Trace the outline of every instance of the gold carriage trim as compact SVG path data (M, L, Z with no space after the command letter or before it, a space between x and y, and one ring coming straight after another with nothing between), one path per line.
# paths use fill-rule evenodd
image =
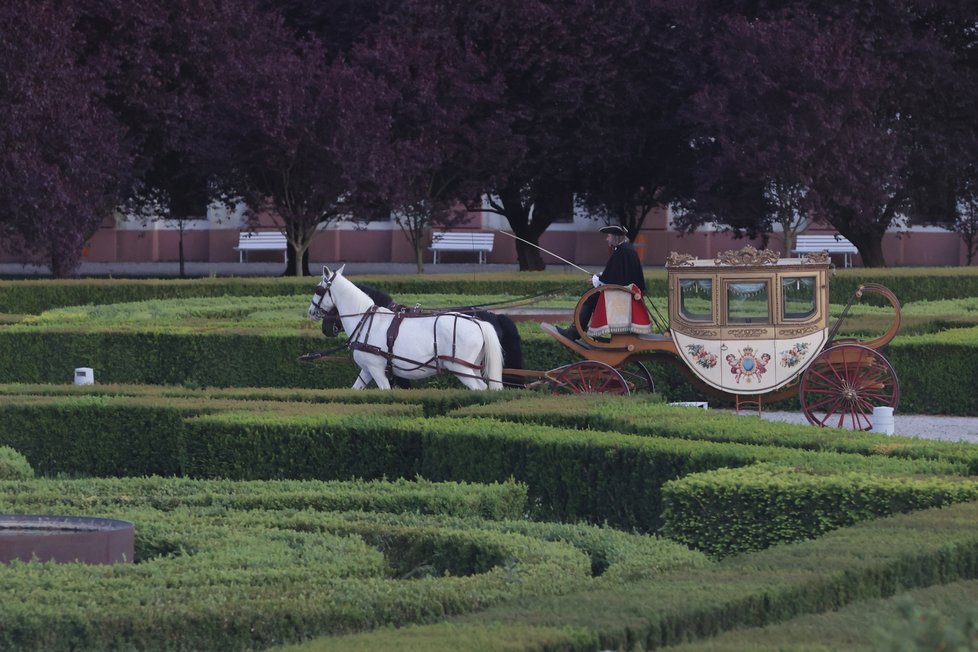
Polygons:
M806 327L792 328L783 328L779 330L779 337L796 337L810 334L822 329L821 324L814 324Z
M830 262L830 254L826 251L822 251L820 252L814 252L808 253L802 256L802 263L821 264L826 264Z
M760 337L768 333L768 328L755 328L753 329L729 329L727 332L730 337L747 339Z
M675 252L670 252L670 253L666 261L666 266L671 267L693 266L693 263L696 259L694 255Z
M713 338L717 338L720 334L718 330L702 329L695 329L682 328L676 330L690 337Z
M714 260L714 264L718 266L723 265L736 266L759 265L776 265L780 257L780 252L771 250L765 250L759 251L750 245L747 245L739 250L731 250L720 253Z

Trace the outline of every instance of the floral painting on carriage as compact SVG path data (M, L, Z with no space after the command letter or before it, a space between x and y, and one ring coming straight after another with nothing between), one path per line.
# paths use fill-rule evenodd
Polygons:
M780 364L784 367L791 368L796 366L802 362L809 353L810 343L802 341L796 343L786 350L780 352Z
M715 367L718 361L718 357L708 351L704 345L700 344L688 344L686 347L687 353L694 362L701 367L708 369Z

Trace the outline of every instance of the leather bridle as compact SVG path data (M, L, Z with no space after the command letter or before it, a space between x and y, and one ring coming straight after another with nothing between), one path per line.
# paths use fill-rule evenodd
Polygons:
M335 303L331 295L331 287L336 273L334 272L329 279L324 279L314 290L314 297L312 304L317 311L318 315L324 316L329 312L322 308L321 303L328 294L335 308Z

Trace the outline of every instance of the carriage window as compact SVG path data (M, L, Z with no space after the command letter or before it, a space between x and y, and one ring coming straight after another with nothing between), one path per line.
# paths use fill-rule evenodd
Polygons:
M713 321L712 304L712 279L706 278L698 279L680 279L680 314L686 319L693 321Z
M769 289L767 281L755 282L754 281L727 282L727 323L767 323L769 318L768 306L769 300Z
M782 292L783 318L796 320L810 318L816 314L816 277L812 276L802 277L782 277Z

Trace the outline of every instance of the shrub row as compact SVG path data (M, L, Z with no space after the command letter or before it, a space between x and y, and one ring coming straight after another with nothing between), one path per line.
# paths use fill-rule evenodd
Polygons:
M295 419L310 418L323 411L320 406L236 401L204 401L197 399L170 399L162 402L148 398L95 396L6 400L0 406L0 445L10 446L24 455L40 475L61 474L95 476L176 475L183 474L181 442L186 431L185 420L189 417L217 410L252 410L266 411L287 410ZM372 407L371 412L376 415L419 414L420 408L410 405L389 404ZM338 404L328 408L332 415L355 414L363 411L359 406Z
M215 334L173 334L149 332L100 332L48 331L40 332L0 331L0 376L10 382L37 383L70 382L77 367L93 367L97 382L124 383L175 384L192 386L243 387L339 388L352 386L358 372L345 349L318 363L300 363L297 358L311 351L328 349L335 344L312 336L264 336L229 333ZM971 390L978 382L978 328L952 330L930 335L899 338L885 352L898 372L902 390L900 410L910 413L960 415L978 414L978 394ZM543 372L578 360L576 354L544 334L531 334L523 340L524 367ZM699 396L671 366L655 370L658 389L670 400L687 400ZM441 375L430 386L460 387L456 379Z
M543 518L570 521L583 519L654 532L659 525L662 484L688 474L764 461L826 473L856 471L886 475L965 474L969 468L961 461L896 458L810 451L772 446L724 443L535 426L488 419L403 418L404 405L374 405L367 413L357 405L334 404L325 412L315 404L170 400L163 403L137 398L91 397L84 399L36 399L18 403L7 402L0 410L0 444L18 448L38 472L112 476L153 474L236 479L332 479L397 477L478 482L503 481L511 477L528 484L531 512Z
M780 447L820 452L849 453L870 456L887 456L900 458L943 460L966 465L968 475L978 475L978 448L971 444L828 428L813 427L761 420L751 415L743 415L735 418L725 412L710 410L691 412L691 408L677 407L623 397L600 395L581 395L570 400L536 395L531 395L501 404L472 405L453 411L450 416L461 418L478 417L579 429L590 429L659 437L666 437Z
M195 480L153 476L132 478L50 479L0 483L0 503L19 513L33 513L37 510L83 510L90 513L112 509L143 507L167 511L183 508L206 508L216 513L220 510L359 511L477 517L495 520L522 518L526 511L526 487L513 481L492 484L434 483L423 479L384 481L295 481L283 480L256 482L220 480Z
M849 470L891 475L964 473L966 466L946 461L891 459L848 454L818 453L776 447L622 435L607 432L577 431L480 419L429 418L425 420L350 416L317 423L310 420L300 423L286 416L243 414L208 414L188 420L183 471L191 476L254 479L284 477L413 477L418 475L434 480L499 481L512 477L528 485L532 513L539 518L567 521L584 519L625 529L655 531L659 524L661 486L667 481L693 473L725 467L740 467L762 461L829 472Z
M827 612L861 600L890 596L903 590L978 577L978 504L972 502L875 520L832 532L818 539L771 548L761 552L731 558L708 570L671 572L653 580L602 591L598 590L535 599L531 609L520 603L495 607L438 625L414 627L406 631L387 628L360 635L324 638L289 649L305 652L348 650L363 652L397 649L436 652L465 649L470 636L487 642L482 649L506 649L510 635L520 641L524 649L554 649L586 652L596 649L654 649L749 626L765 626L805 614Z
M963 298L978 296L978 267L948 267L944 268L883 268L871 269L867 268L836 270L830 281L830 302L844 305L853 294L860 284L870 282L882 284L892 291L902 304L924 301ZM887 305L884 299L876 295L869 294L860 299L871 304Z
M476 392L466 389L419 388L406 392L395 390L388 392L366 391L347 389L320 389L261 387L200 387L169 385L141 385L101 383L79 386L59 384L12 384L0 384L0 396L7 396L14 402L43 401L43 397L102 397L91 401L120 397L151 399L158 402L166 402L172 399L192 399L197 406L209 401L218 407L248 405L252 402L259 402L265 409L271 409L273 402L283 403L286 410L320 411L334 408L307 406L302 404L399 405L407 413L412 412L407 406L419 406L424 416L443 415L462 407L518 399L520 394L501 392Z
M971 479L943 477L881 477L858 473L821 475L796 469L761 464L737 469L725 469L690 475L667 483L663 488L662 534L720 558L740 553L764 549L776 544L815 538L831 530L888 515L978 499L978 483Z
M0 376L9 382L40 383L71 382L76 367L94 368L96 382L151 384L184 384L192 386L269 386L313 388L320 387L351 387L358 371L345 351L337 353L337 358L327 363L299 363L300 355L325 348L322 341L309 337L260 336L235 334L185 335L148 332L18 332L0 331Z
M153 479L140 481L39 481L0 484L0 510L23 507L18 497L24 491L52 497L50 504L32 498L31 510L42 513L99 508L100 514L136 522L136 565L101 566L12 563L0 576L4 594L19 596L0 605L0 648L26 650L177 649L250 649L321 634L356 631L388 624L431 622L519 597L565 593L638 570L645 579L670 568L706 567L706 558L670 542L593 527L423 515L278 509L266 512L265 505L285 500L301 506L309 492L343 490L342 485L280 485L266 496L263 488L241 484L256 500L257 508L243 511L229 504L199 504L189 481ZM418 497L437 510L440 506L428 499L438 493L468 492L470 487L425 485ZM339 502L348 502L352 489L364 488L372 494L414 493L407 483L374 491L363 483L346 489ZM201 483L201 493L208 494L222 487L213 483ZM154 509L162 494L169 496L164 509ZM505 501L513 487L495 489ZM375 506L368 496L355 510ZM495 490L482 487L476 494L487 497ZM591 580L596 568L605 576Z
M886 352L893 367L897 370L902 391L900 409L907 413L960 415L965 416L978 415L978 394L975 390L978 385L978 328L950 330L932 334L904 337L892 343Z
M320 277L275 277L269 278L142 279L19 280L15 281L0 281L0 313L35 314L54 308L90 304L108 304L166 299L232 296L286 296L311 295ZM391 295L410 294L450 293L465 295L503 294L517 296L533 296L546 293L580 293L580 277L562 273L549 273L529 275L512 273L502 274L485 273L477 276L444 274L434 278L430 276L357 276L351 280L381 288ZM650 277L654 296L665 296L665 275L661 273Z
M887 599L867 600L826 614L800 616L779 625L741 629L729 632L715 638L677 646L672 652L784 652L788 650L844 650L851 652L950 650L972 650L978 637L978 580L963 580L945 585L912 590Z
M223 296L273 296L310 294L319 277L287 278L271 278L135 279L24 280L0 281L0 313L38 314L51 308L87 304L105 304L160 299ZM395 296L399 294L455 293L460 294L505 294L517 296L530 296L545 293L579 293L580 281L577 275L559 272L529 274L491 273L427 276L357 276L353 280L376 286ZM860 283L872 282L884 284L904 303L927 300L960 298L978 296L978 275L973 268L948 268L859 269L837 270L830 285L832 303L845 304ZM650 296L666 296L665 271L649 269L645 273ZM867 296L865 300L875 302L875 296Z

